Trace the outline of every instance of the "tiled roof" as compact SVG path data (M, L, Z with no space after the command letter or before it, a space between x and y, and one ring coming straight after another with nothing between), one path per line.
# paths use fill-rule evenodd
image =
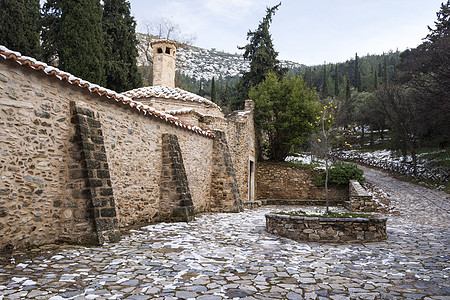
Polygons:
M144 98L151 97L160 98L173 99L187 101L197 102L212 106L221 110L219 106L213 102L205 98L190 92L178 88L163 86L150 86L127 91L121 94L134 99Z
M158 118L173 125L214 139L214 134L208 130L204 130L197 126L190 125L167 113L168 112L159 111L147 105L144 105L140 102L135 101L124 95L76 77L71 74L50 66L31 57L23 56L18 52L12 51L0 44L0 58L7 60L11 60L19 64L19 65L28 67L34 70L42 72L51 77L54 77L75 86L89 90L92 93L112 99L146 115Z

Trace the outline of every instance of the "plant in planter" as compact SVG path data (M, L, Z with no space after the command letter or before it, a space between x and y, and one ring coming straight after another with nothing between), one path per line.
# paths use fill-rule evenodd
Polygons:
M353 134L354 130L352 130L357 124L351 126L346 130L338 127L334 127L333 124L335 117L337 106L334 106L332 100L326 105L324 106L319 117L317 117L316 126L317 124L319 133L317 140L313 145L323 157L325 161L325 170L323 182L325 186L326 202L326 213L329 214L329 197L328 184L330 182L330 175L332 175L333 180L332 182L340 184L347 184L350 179L355 179L363 181L362 172L360 175L356 166L342 163L336 163L333 168L330 168L331 155L330 154L333 142L339 137L344 137ZM351 147L351 145L344 141L345 146ZM358 178L354 178L355 175Z

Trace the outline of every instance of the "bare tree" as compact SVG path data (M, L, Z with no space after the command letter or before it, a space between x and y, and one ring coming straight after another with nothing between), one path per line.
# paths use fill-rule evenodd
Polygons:
M151 65L153 62L151 44L152 40L161 39L171 40L177 43L178 48L187 48L192 45L196 39L196 35L184 33L181 30L179 25L175 23L170 19L164 17L160 17L153 20L146 20L143 25L145 33L138 35L139 43L138 47L139 51L143 53L147 62Z

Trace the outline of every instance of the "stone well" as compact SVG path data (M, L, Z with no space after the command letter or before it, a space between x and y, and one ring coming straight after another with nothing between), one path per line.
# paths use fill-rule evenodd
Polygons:
M387 218L375 216L371 216L366 218L336 217L316 217L298 216L278 214L266 214L266 228L267 232L275 234L295 240L299 241L314 242L331 242L335 243L348 242L371 242L384 240L387 238L386 227L386 222Z

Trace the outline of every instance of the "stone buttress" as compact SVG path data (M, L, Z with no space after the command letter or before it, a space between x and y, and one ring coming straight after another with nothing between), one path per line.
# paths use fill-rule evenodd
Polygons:
M85 188L82 192L83 196L88 198L90 210L95 224L95 234L90 238L89 243L94 243L102 244L105 242L117 242L120 238L114 195L111 182L108 163L104 143L103 134L100 121L96 119L94 111L89 109L78 106L73 100L71 106L73 116L72 121L75 127L75 133L74 141L78 143L80 149L79 160L82 163L77 167L73 168L69 171L69 175L72 180L80 179L85 180Z
M160 187L160 220L165 221L190 221L194 219L194 210L193 201L192 201L182 155L177 136L172 134L162 134L162 163Z

